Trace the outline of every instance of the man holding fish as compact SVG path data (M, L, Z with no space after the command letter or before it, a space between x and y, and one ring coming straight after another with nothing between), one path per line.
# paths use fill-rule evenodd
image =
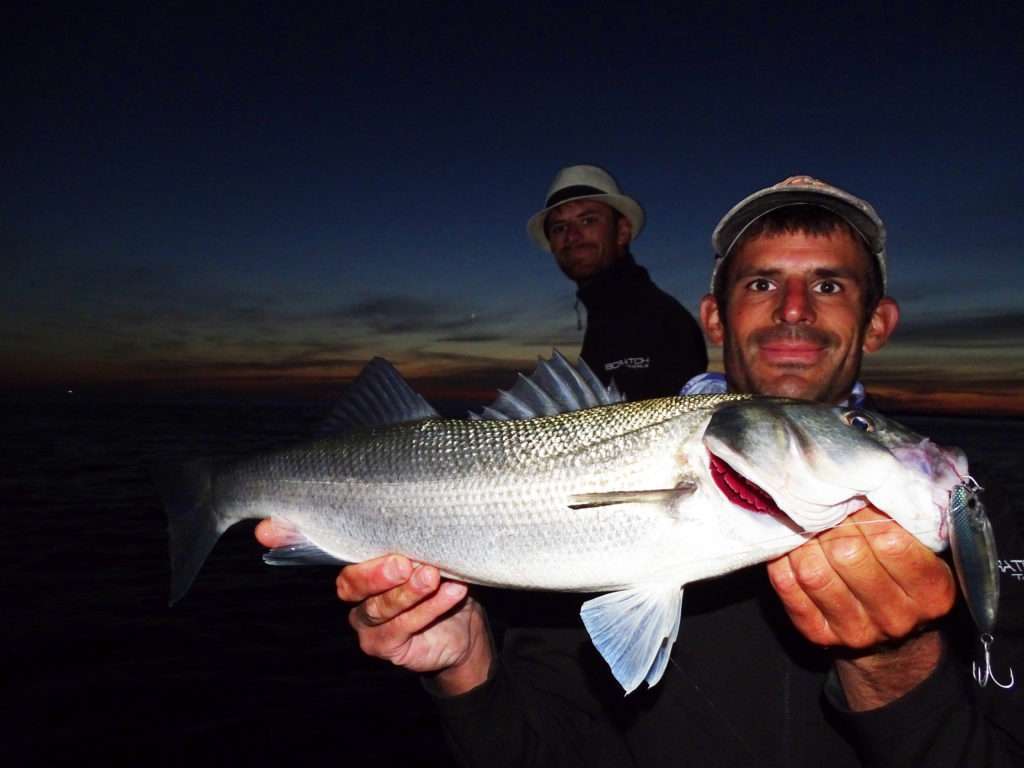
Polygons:
M357 604L349 615L364 652L420 673L437 703L450 744L460 760L469 765L945 765L1020 765L1024 752L1021 688L976 687L939 626L955 605L956 585L948 564L908 532L870 506L762 568L753 567L687 586L681 626L662 682L624 697L581 629L521 629L509 631L499 655L483 609L462 583L442 579L437 569L393 555L346 567L336 581L340 598ZM713 233L716 258L710 293L701 301L701 320L709 340L724 347L725 380L699 386L840 404L863 397L857 381L863 354L881 349L898 323L898 305L886 295L885 230L873 207L843 190L806 176L796 176L748 196L727 213ZM269 520L258 528L259 540L273 547L283 539ZM997 533L1016 546L1020 535L996 523ZM1012 632L1006 639L1007 660L1018 651ZM1009 601L1021 602L1019 585Z

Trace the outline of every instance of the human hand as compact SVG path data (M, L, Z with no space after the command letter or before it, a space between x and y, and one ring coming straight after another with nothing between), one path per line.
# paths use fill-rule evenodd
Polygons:
M493 646L484 611L478 602L468 596L468 586L459 582L442 580L436 567L416 564L400 555L390 555L345 567L336 580L338 597L344 601L356 604L349 613L349 622L356 631L361 649L368 655L386 660L416 672L431 674L426 683L442 695L455 695L470 690L486 680L493 658ZM291 540L293 532L286 524L271 519L261 521L256 530L256 537L265 547L283 546Z
M925 624L950 612L956 595L956 586L949 566L891 519L870 506L850 516L842 525L824 532L768 566L769 577L795 627L813 644L847 649L837 660L837 669L850 705L855 709L871 709L901 696L927 677L937 664L943 647L936 631L919 633Z

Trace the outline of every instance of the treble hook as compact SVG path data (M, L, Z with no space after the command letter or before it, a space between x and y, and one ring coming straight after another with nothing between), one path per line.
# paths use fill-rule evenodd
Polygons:
M976 662L972 662L972 669L974 677L979 686L985 687L990 680L997 686L1003 689L1008 689L1014 686L1015 682L1013 669L1009 667L1010 677L1009 682L1004 684L997 679L992 672L990 648L994 640L993 636L988 633L983 633L980 638L984 649L984 661L985 665L983 671Z

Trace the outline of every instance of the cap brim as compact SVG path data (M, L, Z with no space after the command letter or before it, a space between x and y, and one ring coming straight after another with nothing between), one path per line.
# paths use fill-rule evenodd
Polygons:
M550 244L545 232L545 222L548 215L554 209L573 201L593 199L605 203L626 217L631 226L631 241L636 239L642 230L645 223L645 217L642 207L634 200L626 196L611 194L588 194L561 200L556 204L543 209L532 216L528 221L526 227L528 235L542 250L551 251Z
M771 211L795 205L811 205L829 210L843 218L860 233L873 254L884 253L886 236L884 226L873 210L869 213L851 200L813 188L802 188L790 186L784 189L769 189L751 196L742 201L724 216L712 234L712 243L717 256L727 256L750 225Z

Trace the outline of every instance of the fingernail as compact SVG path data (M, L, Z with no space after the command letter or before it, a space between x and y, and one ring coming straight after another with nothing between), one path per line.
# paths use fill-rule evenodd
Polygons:
M426 569L421 567L416 569L412 577L412 581L415 587L424 588L430 586L432 580Z
M461 597L465 591L465 586L461 584L453 582L446 582L442 588L446 595L452 597Z
M393 557L388 560L385 567L385 574L389 580L397 582L406 580L409 575L409 571L410 567L407 561L402 558Z

